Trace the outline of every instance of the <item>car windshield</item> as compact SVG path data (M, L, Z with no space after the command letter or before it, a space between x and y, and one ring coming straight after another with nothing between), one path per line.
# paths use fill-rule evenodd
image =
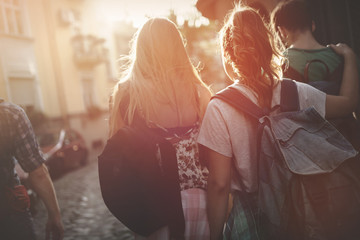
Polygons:
M53 132L51 133L47 133L38 135L37 138L40 145L40 147L44 147L53 146L57 144L59 140L60 132Z

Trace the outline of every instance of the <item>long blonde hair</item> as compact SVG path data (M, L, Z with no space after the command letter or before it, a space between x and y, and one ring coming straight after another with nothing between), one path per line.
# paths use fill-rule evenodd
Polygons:
M111 98L110 107L110 135L113 135L121 127L119 123L122 121L125 125L130 125L133 123L135 114L140 112L145 121L149 122L150 113L156 112L156 102L161 102L167 104L178 111L178 101L183 97L189 98L190 101L198 111L199 116L201 116L198 95L197 86L200 85L207 87L201 80L195 68L191 63L185 49L181 35L174 23L164 18L151 18L135 33L130 53L124 75L115 87ZM182 96L177 90L179 84L189 90L186 96ZM120 112L120 106L126 104L126 112L124 117Z
M239 77L239 82L253 90L256 94L259 101L260 106L265 107L270 107L273 87L282 76L282 71L281 66L283 57L281 53L282 51L279 38L263 20L256 10L248 7L237 5L232 12L228 15L225 23L220 32L220 38L223 57L223 61L227 64L231 65L235 74Z

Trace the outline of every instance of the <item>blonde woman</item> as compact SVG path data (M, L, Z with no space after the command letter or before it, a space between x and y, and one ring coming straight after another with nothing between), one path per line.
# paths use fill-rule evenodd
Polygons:
M208 215L211 239L222 239L224 226L226 220L229 191L234 196L233 207L225 228L225 239L259 239L256 199L257 186L257 167L256 130L257 124L252 121L245 115L226 103L218 99L214 99L209 104L204 117L198 140L204 147L209 170L208 189ZM280 52L275 43L275 37L256 11L250 8L237 7L229 16L220 33L221 45L222 49L224 66L230 78L236 82L232 86L244 94L252 101L261 107L270 109L274 106L279 105L280 100L281 80L282 75L279 58L281 57ZM357 104L358 90L356 59L352 50L342 43L332 47L336 52L344 57L345 65L340 96L330 96L306 84L296 83L299 95L300 108L303 109L312 106L324 117L329 118L343 116L353 111Z
M199 77L186 52L181 35L175 24L165 18L151 18L136 33L133 42L126 75L118 83L112 95L110 126L110 134L114 135L119 129L126 125L130 125L139 120L146 124L148 128L152 128L164 136L171 142L176 150L182 202L185 219L185 239L208 239L209 231L206 215L206 192L208 171L199 163L199 154L196 140L199 130L199 125L211 96L209 89ZM166 227L152 234L148 239L170 239L169 231ZM139 235L135 239L143 239Z

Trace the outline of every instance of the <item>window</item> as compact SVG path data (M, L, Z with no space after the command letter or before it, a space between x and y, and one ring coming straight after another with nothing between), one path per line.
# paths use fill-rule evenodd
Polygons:
M2 33L12 35L25 35L24 22L24 18L23 9L21 5L22 0L0 0L0 33Z
M95 118L101 115L101 110L99 107L97 103L98 103L94 86L94 80L90 75L89 77L89 72L87 73L82 73L84 74L82 78L82 84L83 96L84 106L87 113L90 118Z
M108 80L113 81L117 81L117 80L114 73L111 63L110 59L109 50L106 48L103 49L103 50L105 62L106 69L107 75Z
M94 96L94 92L93 79L91 78L83 78L82 82L83 92L83 96L85 108L88 110L94 107L95 105Z

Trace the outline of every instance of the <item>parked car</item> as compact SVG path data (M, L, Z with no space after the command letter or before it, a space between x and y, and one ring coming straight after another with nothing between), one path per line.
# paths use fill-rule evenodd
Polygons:
M50 174L53 178L55 178L70 170L87 164L88 151L84 140L80 134L76 131L72 129L62 129L56 130L42 132L37 134L39 144L46 160L46 165L48 166Z

